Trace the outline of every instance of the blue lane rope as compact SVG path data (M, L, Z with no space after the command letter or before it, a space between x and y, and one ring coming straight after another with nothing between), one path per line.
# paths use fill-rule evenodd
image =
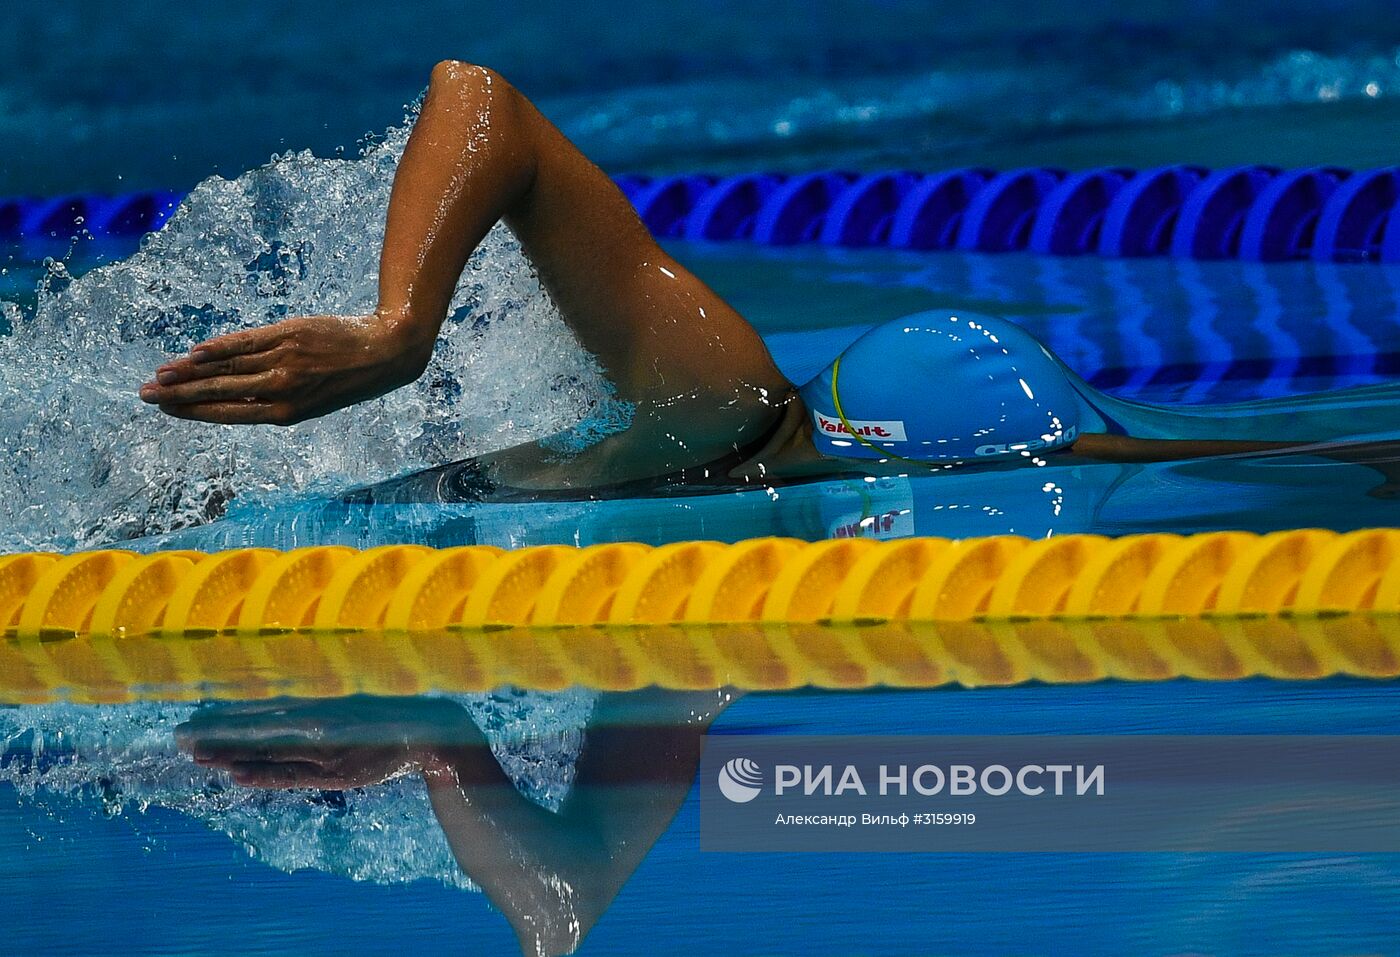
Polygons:
M1142 170L1108 167L1072 173L1050 167L999 171L972 168L930 173L826 171L800 174L749 173L724 177L700 174L653 177L626 175L616 179L652 231L660 237L710 241L746 240L766 245L818 244L919 250L1026 251L1051 255L1155 256L1270 261L1309 259L1337 262L1400 262L1400 167L1355 172L1328 166L1289 170L1257 165L1214 170L1182 165ZM180 194L156 191L113 196L78 195L44 199L0 199L0 239L69 238L83 230L94 236L135 236L160 228L178 205Z
M73 195L46 199L24 198L0 198L0 239L67 239L83 231L98 237L138 236L159 229L174 211L183 197L182 193L165 191L148 191L118 195Z
M714 241L747 240L770 246L815 242L836 246L994 252L1023 250L1052 255L1154 256L1274 261L1310 258L1338 262L1400 262L1400 167L1356 172L1330 167L1285 170L1257 165L1211 171L1195 166L1173 166L1142 170L1108 167L1071 174L1055 168L1030 168L1000 172L973 168L930 173L889 171L860 175L840 170L792 175L752 173L720 178L691 174L652 178L628 175L617 180L655 234L664 237Z

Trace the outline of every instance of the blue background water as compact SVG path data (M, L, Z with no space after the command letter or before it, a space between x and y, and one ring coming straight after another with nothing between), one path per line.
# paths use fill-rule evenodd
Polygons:
M1073 4L964 0L685 0L662 4L556 0L497 3L486 0L304 0L298 3L155 0L120 5L97 0L10 0L0 39L0 194L189 186L213 171L232 176L284 150L310 147L325 156L399 120L437 58L456 57L495 66L533 97L586 151L610 168L884 166L934 168L970 161L993 166L1164 161L1389 164L1400 119L1394 101L1400 90L1400 9L1387 0L1276 0L1266 10L1243 0L1082 0Z
M1182 0L1048 3L691 0L672 4L423 2L186 3L11 0L0 16L0 194L190 186L214 171L231 177L281 151L308 147L327 157L400 120L435 59L454 56L498 66L610 170L645 170L1126 163L1391 165L1400 127L1400 9L1390 0L1287 0L1269 5ZM595 953L824 952L1329 954L1397 951L1397 862L1383 857L742 857L700 855L692 801L593 934L587 949ZM1078 370L1127 395L1193 401L1259 396L1393 378L1400 347L1393 268L1068 261L693 250L686 257L770 333L848 325L949 301L1005 313L1033 328ZM250 860L237 844L181 813L155 810L109 818L95 793L24 798L0 788L0 888L10 906L0 952L258 953L509 952L515 944L483 898L429 882L386 888L312 870L289 875ZM1261 682L747 698L721 719L721 728L773 727L800 732L1397 732L1391 684L1333 681L1299 686ZM29 294L44 255L71 256L74 272L121 251L62 247L0 250L0 299ZM1193 489L1170 472L1160 488ZM1144 505L1120 521L1153 521Z

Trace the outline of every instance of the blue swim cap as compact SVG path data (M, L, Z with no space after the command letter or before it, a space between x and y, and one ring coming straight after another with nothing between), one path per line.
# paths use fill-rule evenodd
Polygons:
M1077 438L1082 401L1061 364L1029 334L1006 320L974 313L939 311L921 313L886 323L863 335L799 392L813 418L815 447L825 455L868 459L901 458L923 461L980 460L1022 457L1067 446Z

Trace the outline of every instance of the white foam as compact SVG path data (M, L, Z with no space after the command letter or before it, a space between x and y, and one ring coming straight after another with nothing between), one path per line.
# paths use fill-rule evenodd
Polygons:
M194 705L155 703L85 706L60 704L0 709L0 782L13 786L30 806L63 816L75 805L99 802L106 815L135 815L155 808L177 811L227 836L254 858L288 873L309 868L358 880L389 884L428 879L467 889L474 888L454 859L419 776L409 775L378 785L341 792L262 790L234 785L224 772L200 767L176 748L172 732L194 711ZM501 766L525 797L556 811L572 785L573 770L594 696L584 690L551 694L506 691L459 698L487 739Z
M171 419L139 401L135 392L160 363L210 335L309 313L363 314L375 307L378 257L389 190L407 130L401 127L353 161L290 153L231 181L215 177L200 183L163 230L148 237L136 255L73 280L60 263L51 265L35 307L0 344L0 550L88 548L208 521L231 496L287 496L311 489L350 486L549 434L581 420L606 394L595 362L576 344L510 233L500 226L488 236L467 267L430 366L418 382L391 395L293 427L220 427Z

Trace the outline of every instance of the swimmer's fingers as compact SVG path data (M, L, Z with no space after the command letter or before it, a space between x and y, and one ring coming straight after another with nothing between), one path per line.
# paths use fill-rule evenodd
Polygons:
M302 420L290 403L270 400L252 400L248 401L220 401L185 404L160 404L161 411L176 418L219 424L246 425L262 424L279 425L290 425Z
M368 775L323 768L314 765L249 763L230 766L226 769L234 783L240 786L272 790L313 789L327 791L341 791L381 784L398 774L372 774Z
M223 766L235 783L240 786L267 789L290 789L313 788L336 790L344 786L342 781L336 776L315 765L278 762L238 762Z
M287 325L296 320L284 321L271 325L224 335L202 342L191 349L189 359L197 364L226 360L241 356L267 351L282 341L288 333Z
M141 388L139 395L144 402L159 405L183 405L231 400L265 400L279 398L287 393L286 374L277 369L249 375L227 375L165 385L148 383Z
M272 325L220 336L195 345L186 356L163 364L156 369L155 383L166 385L195 378L235 374L245 374L268 370L275 365L277 357L275 348L289 336L288 321Z
M246 375L264 372L277 367L282 354L276 347L262 351L215 360L197 361L188 356L163 364L157 368L154 382L148 384L168 385L199 379L233 375Z
M338 748L293 737L279 737L262 740L199 739L192 741L186 751L197 764L209 766L225 766L241 762L281 762L326 765L335 759Z

